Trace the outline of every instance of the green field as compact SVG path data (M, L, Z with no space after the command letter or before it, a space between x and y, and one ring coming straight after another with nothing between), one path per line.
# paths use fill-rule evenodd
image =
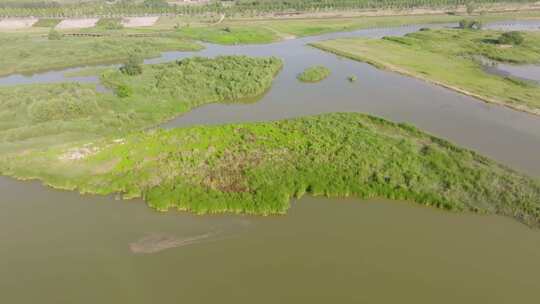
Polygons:
M365 39L361 38L332 40L314 44L314 46L343 56L367 62L379 67L395 71L436 83L490 102L501 104L517 109L534 113L540 113L540 87L535 84L508 77L488 74L484 71L479 58L483 57L500 62L523 63L535 63L540 62L540 33L524 33L525 41L522 45L509 46L497 44L497 40L501 33L494 31L459 30L446 30L422 31L400 37L386 37L382 39Z
M110 135L121 135L131 131L156 125L206 103L248 102L265 92L271 85L273 78L281 68L281 60L274 58L251 58L243 56L225 56L214 59L192 58L172 63L153 65L144 65L142 75L128 76L114 69L105 70L102 75L102 82L114 92L110 93L97 93L94 87L74 83L12 86L8 87L0 87L0 153L10 152L39 147L47 147L74 141L92 139Z
M100 140L90 143L17 153L0 158L0 173L24 179L38 179L56 188L101 194L122 193L125 198L143 197L151 207L163 211L173 209L194 211L199 214L229 212L267 215L286 213L292 197L301 197L304 193L337 197L353 196L363 198L379 197L415 201L422 204L457 211L470 211L511 216L531 226L540 226L540 183L500 165L471 151L459 148L443 140L426 134L408 125L392 123L375 117L352 114L332 114L274 122L208 126L139 132L120 138Z
M121 61L127 58L130 54L134 53L142 57L158 56L162 51L173 50L200 50L201 46L188 40L175 37L147 37L143 39L130 37L111 37L93 38L65 37L60 40L49 40L46 33L42 35L36 34L6 33L0 35L0 58L0 76L15 73L28 73L51 69L57 69L74 66L78 66Z
M223 26L202 26L184 27L179 30L180 35L191 39L208 42L227 45L242 44L271 43L279 40L279 36L274 32L266 28L254 26L249 26L227 25Z
M331 73L331 71L327 68L323 66L314 66L306 69L301 73L297 76L297 79L302 82L306 82L311 83L319 82L323 80L328 77Z

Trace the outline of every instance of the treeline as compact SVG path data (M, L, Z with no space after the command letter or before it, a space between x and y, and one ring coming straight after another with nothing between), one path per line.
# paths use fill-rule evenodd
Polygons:
M359 9L408 9L420 7L455 7L473 2L478 5L501 3L535 3L535 0L479 0L475 1L467 0L254 0L212 1L195 5L178 5L170 4L165 0L146 0L140 1L124 0L122 1L108 1L72 2L64 4L53 1L42 1L28 2L10 1L0 2L0 17L21 17L25 16L46 17L65 17L104 16L104 17L138 15L190 15L223 14L230 16L237 15L252 15L272 13L284 14L306 12Z

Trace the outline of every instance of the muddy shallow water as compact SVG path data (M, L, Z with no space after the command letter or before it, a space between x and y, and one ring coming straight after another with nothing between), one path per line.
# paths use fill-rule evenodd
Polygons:
M540 233L508 218L450 213L405 202L343 200L306 197L294 204L288 216L264 217L222 215L200 216L178 212L160 213L149 210L141 200L117 201L110 197L88 196L49 189L36 182L21 182L0 176L0 291L2 302L11 303L254 303L357 303L362 301L420 303L490 303L533 302L537 297L540 262ZM214 56L221 54L274 55L284 59L285 65L270 91L258 103L239 105L210 105L199 108L163 125L168 127L277 119L337 111L367 112L397 121L404 121L478 151L512 167L535 176L540 176L540 118L501 107L489 105L451 91L323 52L305 45L316 40L359 35L376 37L403 34L420 28L411 26L395 29L376 29L326 35L257 46L209 46L200 53L171 52L147 62L160 62L193 55ZM319 84L302 84L295 79L297 73L313 64L323 64L332 70L332 76ZM63 70L27 76L16 75L0 78L0 84L66 81ZM96 83L97 78L85 77L70 80ZM346 77L355 74L358 82L349 83Z
M404 202L340 200L307 197L294 204L287 216L271 217L236 216L197 216L186 213L159 213L150 211L141 201L115 201L108 197L80 196L74 193L54 191L31 182L22 183L0 178L0 192L4 195L0 201L0 270L0 288L4 303L214 303L358 303L363 300L380 303L507 303L535 302L540 284L537 279L540 266L540 233L508 218L451 213ZM144 252L133 251L133 244L147 248Z

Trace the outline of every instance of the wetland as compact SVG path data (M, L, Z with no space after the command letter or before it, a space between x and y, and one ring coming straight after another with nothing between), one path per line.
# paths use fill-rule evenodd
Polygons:
M100 183L111 188L107 196L81 195L75 192L53 190L36 182L0 178L2 216L2 268L12 275L0 277L4 297L26 303L47 299L49 303L146 302L152 300L205 302L218 300L229 303L257 298L260 302L291 301L326 302L331 299L353 302L376 298L392 302L414 294L422 302L467 302L470 298L497 303L534 300L537 284L535 279L540 255L538 231L508 217L442 211L402 201L415 199L412 194L393 196L382 191L359 195L361 191L339 187L337 175L348 186L346 167L374 165L370 174L384 184L406 178L392 171L392 161L383 159L377 168L377 154L391 156L398 167L407 164L429 164L415 153L432 149L435 165L457 182L430 177L428 191L434 185L446 186L448 191L462 187L456 196L468 195L474 199L449 201L427 198L434 205L453 210L470 210L513 216L529 224L522 214L535 214L540 172L540 121L534 115L491 104L419 80L377 69L364 63L336 56L305 45L331 39L356 36L378 38L416 32L426 24L321 35L263 45L226 46L207 44L201 52L166 52L144 65L141 76L129 77L113 72L117 67L104 67L94 74L69 78L64 73L80 73L80 69L1 77L0 90L23 90L47 86L74 86L122 103L141 103L156 96L144 85L155 86L156 71L194 56L211 57L187 60L218 60L230 55L247 55L241 62L268 62L270 68L264 71L256 89L249 91L250 103L228 103L229 99L200 96L203 101L161 116L149 117L131 130L100 133L91 139L99 152L81 160L91 165L78 167L75 159L57 163L58 157L89 142L79 135L48 149L38 149L22 140L8 160L3 167L20 170L15 176L40 179L69 190L91 181L84 171L92 169ZM138 198L119 202L115 192L156 202L155 208L190 209L203 214L211 210L166 205L172 200L160 198L171 191L140 192L146 182L154 180L144 170L158 164L164 173L174 161L188 167L228 159L215 172L228 176L236 171L238 158L229 155L253 156L249 164L267 164L263 171L251 170L247 186L265 185L269 189L257 206L267 209L259 214L288 210L287 216L199 215L174 211L163 214L149 210ZM323 62L332 74L324 81L306 88L295 79L301 71ZM246 180L193 175L187 177L217 189L240 190ZM161 150L202 152L211 144L220 158L196 158L194 154L161 154ZM506 208L494 190L505 191L504 199L533 204L530 210ZM289 157L295 149L313 149L311 162ZM355 194L365 200L302 196L302 192L341 196ZM119 85L133 86L132 95L122 99L116 96ZM91 292L75 278L86 277L99 292ZM343 149L319 155L316 144ZM494 180L499 186L485 190L477 185ZM274 207L263 203L273 196L279 196ZM347 75L359 75L359 82L346 82ZM109 89L105 93L94 92L97 84ZM141 130L167 120L155 130ZM41 294L23 292L30 286ZM349 112L371 113L384 119ZM290 187L295 180L305 184ZM173 91L164 94L178 99ZM336 176L325 174L335 168ZM342 156L349 161L332 161ZM13 93L12 100L25 93ZM303 171L306 178L294 178ZM236 86L240 92L250 87ZM177 194L187 193L181 186ZM395 198L387 202L379 197ZM442 168L452 165L451 172Z

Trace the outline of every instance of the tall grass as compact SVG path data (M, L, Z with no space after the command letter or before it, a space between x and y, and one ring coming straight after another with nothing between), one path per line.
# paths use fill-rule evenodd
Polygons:
M55 187L99 194L123 193L125 197L143 197L151 207L164 211L171 209L188 210L198 213L232 212L269 215L286 213L291 197L300 197L305 194L332 196L353 196L361 198L381 197L415 201L422 204L457 211L470 211L508 215L532 226L540 226L540 183L513 171L475 153L455 146L447 141L426 134L409 125L395 124L379 118L358 114L331 114L274 122L205 126L168 130L156 130L132 134L120 140L103 140L90 145L78 145L8 157L0 159L0 172L23 178L38 178ZM83 159L74 159L69 156L89 150Z
M263 93L270 87L273 79L282 66L281 60L274 58L253 58L242 56L226 56L213 59L203 58L192 58L166 64L146 65L141 74L129 75L113 69L104 71L102 77L103 83L111 88L115 93L100 94L89 85L83 85L75 83L13 86L0 88L0 152L17 151L26 148L62 144L69 140L64 137L69 134L80 140L95 138L108 135L121 135L130 131L149 127L158 124L203 104L217 102L244 102L245 98L254 97Z
M322 81L323 80L328 77L331 73L331 71L327 68L323 66L314 66L306 69L301 73L297 75L298 80L305 82L313 83Z

